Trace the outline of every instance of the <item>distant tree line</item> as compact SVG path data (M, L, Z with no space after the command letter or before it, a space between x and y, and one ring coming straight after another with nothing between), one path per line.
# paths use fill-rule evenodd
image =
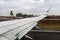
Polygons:
M23 18L30 17L34 17L34 15L29 15L21 13L17 13L16 16L17 17L25 17Z
M17 13L16 16L17 17L21 17L25 18L30 17L36 17L33 15L29 15L21 13ZM10 11L10 12L11 17L15 17L12 15L14 15L13 11Z

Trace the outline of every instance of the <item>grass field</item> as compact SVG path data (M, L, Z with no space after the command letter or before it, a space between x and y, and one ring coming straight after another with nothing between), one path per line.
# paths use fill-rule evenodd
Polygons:
M6 19L0 19L0 22L5 21L15 20L16 19L8 18Z
M42 29L54 30L60 30L60 20L41 20L43 21L39 21L37 25L39 27Z

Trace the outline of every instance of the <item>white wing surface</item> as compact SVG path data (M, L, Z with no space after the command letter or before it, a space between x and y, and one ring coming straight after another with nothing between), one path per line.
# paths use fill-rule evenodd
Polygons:
M13 40L18 37L20 39L27 33L35 26L36 26L37 22L40 20L41 20L47 16L48 15L40 15L40 16L28 18L22 19L11 20L11 21L0 22L0 36L1 34L0 38L2 38L0 40L9 40ZM4 38L5 39L3 39L3 38Z

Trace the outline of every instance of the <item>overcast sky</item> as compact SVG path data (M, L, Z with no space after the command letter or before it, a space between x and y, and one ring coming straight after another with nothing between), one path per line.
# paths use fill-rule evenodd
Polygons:
M0 0L0 16L5 15L6 16L6 15L9 15L10 10L14 11L14 14L18 13L18 12L21 12L24 13L24 14L27 13L27 14L39 14L40 15L40 14L43 14L46 13L46 11L50 8L50 10L49 10L50 12L49 14L53 15L53 14L55 15L58 14L58 15L60 14L60 0ZM51 7L51 8L50 8Z

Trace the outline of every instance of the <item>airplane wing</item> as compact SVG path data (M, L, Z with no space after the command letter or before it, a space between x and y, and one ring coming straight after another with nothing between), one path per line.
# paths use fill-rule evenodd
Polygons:
M13 40L17 38L18 37L20 39L27 33L35 26L36 26L38 21L41 20L47 16L48 15L40 15L40 16L28 18L20 19L12 20L8 21L0 22L0 40Z

